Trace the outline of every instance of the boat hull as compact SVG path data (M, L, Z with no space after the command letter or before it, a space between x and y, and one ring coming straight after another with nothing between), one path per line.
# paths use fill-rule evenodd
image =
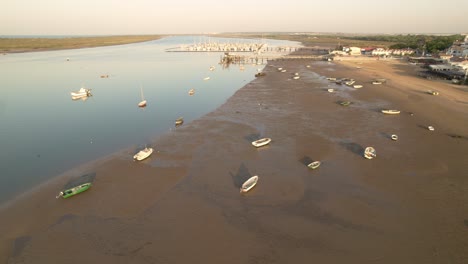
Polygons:
M153 149L151 148L147 148L142 150L133 156L134 160L139 161L141 161L147 158L153 153Z
M252 142L252 145L258 148L259 147L264 146L270 143L271 142L271 138L263 138Z
M241 193L245 193L249 191L254 187L255 187L258 181L259 177L256 175L250 178L245 182L243 184L240 190Z
M62 191L56 198L62 197L64 198L68 198L72 196L76 195L83 192L87 190L91 187L92 184L90 183L86 183L81 185Z

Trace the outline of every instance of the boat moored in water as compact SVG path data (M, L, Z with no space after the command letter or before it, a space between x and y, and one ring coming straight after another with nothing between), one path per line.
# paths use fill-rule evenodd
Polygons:
M312 169L317 169L321 164L321 162L319 161L315 161L313 162L312 162L309 164L307 166Z
M79 91L71 92L71 94L72 98L76 98L77 100L77 98L86 97L91 95L91 89L88 89L83 87L78 90Z
M376 152L374 148L372 147L367 147L364 152L364 157L368 159L372 159L372 158L376 157Z
M255 176L253 176L243 183L241 189L240 187L240 192L243 193L245 193L252 189L257 183L259 178L256 174Z
M153 148L144 147L146 148L140 151L136 154L133 157L134 160L140 161L145 159L149 157L153 152Z
M400 114L400 111L398 110L389 109L385 109L380 111L385 114L394 114L392 115L396 114Z

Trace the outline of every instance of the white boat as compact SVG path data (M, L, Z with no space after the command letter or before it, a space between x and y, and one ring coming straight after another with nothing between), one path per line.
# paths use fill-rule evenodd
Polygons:
M398 140L398 136L396 134L392 134L391 137L392 140L397 141Z
M294 76L294 77L292 78L296 80L300 78L300 76Z
M206 80L205 81L210 79L210 77L206 77L202 80Z
M368 159L372 159L372 158L376 157L376 152L374 148L372 147L367 147L364 152L364 157Z
M210 66L209 70L212 71L216 68L214 66Z
M280 71L283 73L287 71L284 69Z
M299 73L297 72L293 74L296 76L299 76Z
M328 79L326 80L332 81L336 81L336 78L329 77L325 79Z
M190 89L188 93L189 95L193 95L195 91L194 89Z
M178 126L182 125L184 121L183 118L184 117L180 117L175 121L175 125Z
M385 109L380 111L383 113L386 114L400 114L400 111L399 110Z
M271 138L263 138L252 142L252 145L256 147L260 147L268 144L271 142Z
M353 85L355 82L354 80L349 80L351 81L346 81L345 84L349 86Z
M140 151L136 154L133 156L134 160L140 161L145 159L149 157L153 152L153 148L144 147L146 148Z
M307 165L309 168L314 169L318 168L321 164L321 162L319 161L314 161Z
M142 102L141 100L138 104L139 107L146 107L147 103L147 102L144 98L143 91L141 87L141 96Z
M377 85L383 84L381 83L383 82L378 81L373 81L372 84Z
M437 91L429 90L426 92L432 95L439 95L439 92Z
M326 90L330 93L332 93L336 91L332 88L330 88Z
M428 126L428 130L433 131L436 129L432 126Z
M78 98L90 96L91 94L91 89L87 89L83 87L81 88L77 91L75 92L71 92L71 96L74 98Z
M354 85L353 87L356 89L362 88L364 86L362 85Z
M257 183L259 178L256 174L255 176L253 176L243 183L241 189L240 187L240 192L243 193L247 192L253 188Z
M279 71L282 71L284 69L280 67L276 69Z

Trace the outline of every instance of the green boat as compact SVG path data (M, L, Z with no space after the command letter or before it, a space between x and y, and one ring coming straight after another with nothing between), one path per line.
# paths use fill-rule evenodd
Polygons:
M339 103L341 104L340 105L344 106L348 106L352 103L349 101L344 101Z
M87 190L91 187L92 183L90 182L86 183L61 191L56 197L57 198L61 197L66 198L70 197L74 195L78 194Z

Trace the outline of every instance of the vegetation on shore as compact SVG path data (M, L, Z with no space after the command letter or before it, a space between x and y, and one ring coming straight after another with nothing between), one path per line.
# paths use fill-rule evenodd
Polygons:
M46 38L0 38L0 52L3 53L26 52L34 51L57 50L69 49L86 48L104 46L118 45L142 42L159 39L165 36L161 35L131 35L127 36L117 36L83 37Z

